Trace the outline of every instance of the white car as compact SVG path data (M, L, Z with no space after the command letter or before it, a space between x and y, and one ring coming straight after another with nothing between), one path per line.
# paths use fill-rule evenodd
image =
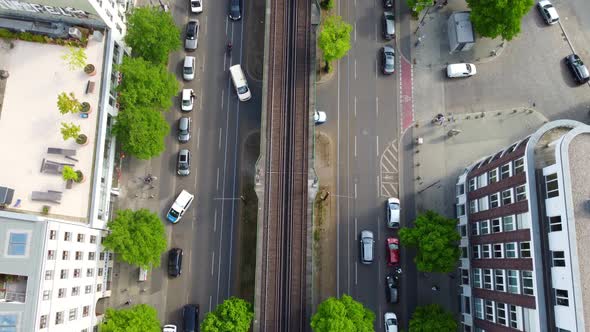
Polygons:
M192 13L201 13L203 10L203 5L202 0L189 0L190 2L190 8Z
M387 227L392 228L400 228L400 202L398 198L389 197L386 202L386 213Z
M385 330L387 332L397 332L398 330L398 324L396 314L391 312L388 312L384 314L384 318Z
M181 110L184 111L188 112L193 110L194 102L194 97L195 97L193 89L183 89L182 92L182 99Z
M326 122L327 118L327 116L325 112L315 110L314 115L314 120L316 125L322 124Z
M162 332L177 332L177 327L174 325L168 324L164 326Z
M551 25L556 24L559 20L559 16L555 8L550 2L546 0L542 0L537 3L537 7L541 15L547 24Z
M457 78L468 77L472 76L476 74L476 68L474 64L466 63L460 63L456 64L449 64L447 67L447 76L450 78Z

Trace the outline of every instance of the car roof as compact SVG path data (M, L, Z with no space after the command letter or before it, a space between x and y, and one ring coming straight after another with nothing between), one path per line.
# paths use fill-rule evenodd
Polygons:
M193 89L183 89L182 92L182 98L184 99L188 99L190 98L190 94L192 90Z
M367 237L372 239L373 238L373 234L372 232L367 230L363 230L361 233L361 237L363 238L367 238Z
M395 50L392 46L388 45L384 45L383 47L383 51L386 52L391 52L395 53Z

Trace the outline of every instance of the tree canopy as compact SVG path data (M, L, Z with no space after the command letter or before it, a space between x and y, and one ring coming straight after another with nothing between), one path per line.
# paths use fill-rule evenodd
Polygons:
M155 64L163 64L167 62L169 53L179 49L181 45L180 31L177 27L170 12L165 12L160 10L155 7L136 7L128 17L127 26L128 27L125 39L126 44L130 46L134 55L142 58Z
M485 37L494 38L500 36L506 40L512 40L520 31L520 27L522 18L530 9L533 5L533 0L467 0L468 5L471 10L471 21L476 32Z
M160 265L160 256L166 250L167 242L164 226L157 214L145 209L134 211L127 209L116 211L116 217L107 223L110 232L103 242L103 246L107 249L115 252L121 260L129 264L139 266L145 269L149 269Z
M458 243L460 236L457 231L457 220L453 219L447 218L433 211L428 210L418 216L414 223L414 227L410 228L404 227L400 229L399 234L401 244L405 246L417 248L417 254L414 260L417 266L418 270L425 272L450 272L455 269L460 255L460 251L458 247Z
M445 311L443 307L437 304L430 304L432 305L421 306L416 308L409 323L409 332L426 332L449 331L456 331L458 326L451 312Z
M140 304L128 309L122 309L116 310L112 308L107 308L104 319L99 328L100 332L161 332L160 322L158 318L156 309L146 304Z
M361 303L354 300L351 296L345 294L339 299L332 297L325 300L319 305L316 313L312 316L311 325L314 332L331 332L335 331L344 332L367 332L374 331L374 324L375 316L372 311L364 307Z
M231 297L225 300L224 302L217 306L215 310L207 314L200 327L202 332L222 332L226 331L239 332L248 332L254 315L252 305L248 302L240 298L235 297Z
M157 109L158 110L168 110L172 105L172 98L179 92L179 85L175 77L172 73L168 72L166 67L162 64L154 65L147 61L141 58L137 58L125 57L119 69L124 78L121 83L117 88L119 95L118 99L120 106L124 109L135 106L143 106Z
M129 107L118 112L117 121L112 128L123 151L140 159L147 160L162 153L165 149L165 138L171 129L161 112L157 112L145 107Z
M318 45L323 53L324 60L328 62L339 59L345 56L348 51L351 47L350 40L350 35L352 31L352 26L349 24L343 21L341 16L330 16L323 22L321 31L318 38Z

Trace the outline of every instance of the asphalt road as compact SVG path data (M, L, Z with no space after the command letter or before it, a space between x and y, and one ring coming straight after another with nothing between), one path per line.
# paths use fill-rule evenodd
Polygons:
M232 22L227 19L227 1L204 1L204 11L200 14L190 14L187 0L170 3L175 22L181 28L183 41L186 22L190 19L198 19L200 23L198 49L193 52L178 51L170 56L170 70L174 72L182 88L193 88L196 95L195 107L191 113L180 112L180 97L176 99L174 107L166 116L171 126L170 136L166 140L167 148L162 158L161 197L168 198L160 202L160 209L163 217L178 193L184 188L195 195L195 200L188 211L177 225L167 225L170 236L169 246L184 249L183 272L179 278L165 280L162 301L166 301L166 323L174 323L181 327L181 308L187 303L198 304L201 308L201 318L235 292L235 277L237 262L236 235L233 230L237 222L237 205L239 198L240 163L241 144L249 133L260 128L260 86L252 80L248 81L254 97L248 102L239 102L229 76L229 66L244 62L245 22L248 16L244 9L242 21ZM182 148L187 148L192 152L191 175L184 177L176 176L176 164L177 152ZM192 137L188 143L181 144L176 140L178 118L189 115L192 119ZM182 61L186 54L197 56L197 68L195 80L188 82L182 80ZM226 44L231 39L233 46L231 57L226 55ZM161 269L166 270L167 259L163 258Z

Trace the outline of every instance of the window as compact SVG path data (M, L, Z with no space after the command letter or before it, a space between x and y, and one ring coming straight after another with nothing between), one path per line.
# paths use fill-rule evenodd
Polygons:
M502 224L501 219L497 218L491 220L492 228L492 233L498 233L502 231Z
M99 292L102 290L102 284L97 284L97 286L96 291Z
M494 193L489 196L489 202L490 208L495 208L500 206L499 199L499 193Z
M45 280L53 280L53 272L55 271L51 270L46 270L45 273Z
M107 237L101 237L101 241L100 244L102 244L106 238Z
M565 267L566 263L565 259L565 255L564 251L551 251L552 257L553 266L556 267Z
M74 287L72 287L71 294L71 296L75 296L79 295L80 291L80 287L78 286Z
M495 288L496 290L504 292L505 290L505 271L500 269L495 269L494 272L495 280L494 278Z
M491 245L489 244L486 244L482 245L482 258L491 258Z
M456 185L456 192L457 196L462 195L465 193L465 188L464 184L460 184Z
M103 268L98 268L98 271L97 276L103 276Z
M97 240L96 236L92 235L90 237L90 241L88 241L92 244L95 244L96 242L96 238Z
M46 328L47 326L47 320L48 316L46 315L41 315L40 320L39 328L42 329Z
M105 256L104 252L101 252L99 255L99 259L100 261L104 261Z
M511 243L506 243L504 244L505 254L505 258L517 258L517 243L515 242L509 242Z
M64 250L62 253L62 260L69 260L69 251Z
M45 290L43 293L43 300L49 300L51 295L51 290Z
M500 167L500 178L503 180L511 176L511 166L510 164L506 164Z
M471 178L468 183L469 185L469 189L470 193L471 191L475 191L477 189L476 184L476 178Z
M480 251L480 246L478 245L473 245L472 249L473 255L473 259L479 259L481 258Z
M475 236L479 235L479 223L477 222L473 222L475 223L471 223L471 235L473 235Z
M485 300L485 319L491 322L495 322L495 318L494 301L489 300Z
M508 270L506 271L507 277L506 275L507 281L507 292L515 294L519 294L519 286L518 271L516 270Z
M514 172L515 175L524 172L524 157L521 157L521 158L514 160L513 164Z
M503 258L503 244L501 243L497 243L493 245L493 257L496 258Z
M63 322L63 318L64 312L62 311L56 313L56 318L55 323L56 325L64 323Z
M108 258L111 262L113 259L113 254L114 253L110 252L108 254Z
M67 289L65 288L59 288L58 293L58 298L63 298L65 297L67 293Z
M508 205L513 203L512 190L513 189L508 189L503 191L502 192L502 205Z
M472 214L478 212L477 207L477 200L473 200L469 201L469 208L470 214Z
M79 278L81 275L81 269L74 269L73 277L75 278Z
M55 250L48 250L48 252L47 259L50 260L54 260L55 258Z
M73 308L75 309L70 309L69 314L69 320L71 321L76 319L77 315L77 308Z
M85 239L85 235L80 233L77 236L77 242L83 243Z
M490 233L490 224L489 220L485 220L480 222L480 231L481 235L486 235Z
M468 258L468 254L467 249L466 247L460 247L461 251L461 258Z
M526 295L534 295L533 280L533 275L531 271L521 271L522 285L523 291L522 293Z
M496 313L497 323L503 325L507 326L506 311L506 304L504 303L496 303Z
M516 201L522 201L527 199L526 189L524 184L519 186L518 185L515 189L516 195Z
M88 255L88 260L93 260L91 261L95 260L95 252L89 252Z
M515 329L519 329L519 316L520 311L518 310L517 306L513 305L509 305L510 315L509 317L510 321L510 327Z
M67 241L71 241L71 239L72 233L70 232L65 232L64 235L64 240Z
M92 277L94 274L94 269L92 268L87 268L87 277Z
M531 253L530 242L526 241L528 242L521 242L520 245L520 257L523 258L529 258L531 257Z
M488 198L484 196L476 201L478 201L478 211L483 211L488 210Z
M50 240L55 240L57 237L57 231L55 230L50 230L49 237Z
M62 269L60 272L60 279L67 279L68 277L68 269Z
M461 273L462 283L464 285L469 285L469 271L466 269L461 269Z
M498 169L496 168L494 169L489 171L488 174L488 179L490 184L498 181Z
M557 175L556 173L555 173L545 176L545 178L546 198L550 198L559 196L559 189Z
M7 256L24 256L28 255L27 248L28 248L27 244L29 235L29 233L25 232L10 232L9 235L7 251Z
M83 315L81 316L86 317L89 315L89 306L84 306L83 309Z
M493 289L492 284L492 270L490 269L484 269L483 272L483 288L491 290Z
M82 260L83 258L83 252L81 251L76 251L75 256L75 260Z
M481 188L487 186L487 173L483 173L477 177L477 188Z
M92 290L92 286L91 285L87 285L86 287L85 285L85 294L90 294Z
M555 301L556 305L565 306L569 306L568 293L568 291L567 290L555 289Z
M482 287L481 276L481 269L477 268L475 268L472 270L473 274L473 287L477 288L481 288Z
M562 229L561 216L555 216L551 217L548 217L549 227L550 232L552 232L561 231Z
M512 231L516 229L514 221L514 217L511 215L507 216L502 217L503 231L505 232Z
M483 308L483 300L479 298L474 298L474 313L476 318L480 319L484 319Z
M527 229L531 228L530 221L531 223L528 212L524 212L526 213L517 214L516 217L516 224L517 224L516 228L519 229Z

